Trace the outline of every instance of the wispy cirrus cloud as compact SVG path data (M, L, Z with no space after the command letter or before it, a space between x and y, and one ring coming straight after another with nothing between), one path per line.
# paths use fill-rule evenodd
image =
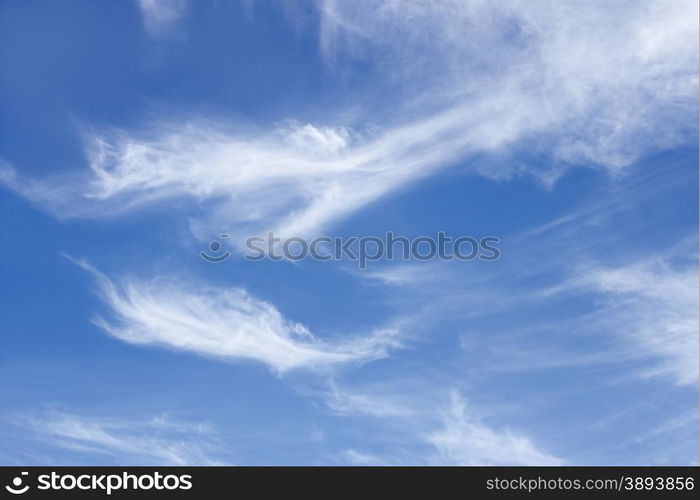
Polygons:
M325 395L324 400L332 411L341 415L370 418L377 434L375 445L379 448L387 444L380 442L386 437L391 444L389 453L382 454L380 459L371 449L359 451L355 449L345 450L340 455L341 459L353 463L377 463L455 465L561 465L566 461L543 450L525 433L488 423L482 415L484 410L476 405L468 405L462 393L457 390L448 391L426 387L401 387L402 384L386 383L367 392L367 388L334 387L333 396Z
M189 0L136 0L143 18L144 26L150 35L158 38L168 35L175 27L185 14L188 6Z
M405 398L409 401L399 400L396 394L388 394L385 387L381 386L373 390L366 388L359 390L346 387L340 387L332 380L327 390L316 394L322 398L326 406L335 413L341 415L359 415L380 418L401 418L406 419L417 416L416 409L410 404L410 398Z
M254 131L234 119L221 122L207 115L184 120L174 113L165 113L148 125L83 135L87 168L48 179L27 179L8 165L0 166L0 182L59 217L97 217L119 214L176 199L185 201L196 237L229 231L246 237L272 229L280 236L311 236L403 187L452 166L497 180L527 174L550 186L570 167L584 165L618 175L640 157L694 140L697 75L697 4L683 1L547 2L535 9L527 2L449 1L436 8L434 2L418 0L383 3L319 1L320 45L331 72L361 59L365 83L357 96L345 95L322 113L330 122L284 121L284 115ZM515 258L497 274L475 273L470 281L455 273L449 286L442 282L444 273L404 266L381 269L368 276L375 282L417 289L420 307L408 307L426 338L438 338L437 320L502 316L507 322L504 346L522 357L501 357L484 371L507 368L557 368L562 365L615 362L618 352L583 352L578 344L569 351L544 348L543 325L567 334L569 325L619 338L627 359L642 357L653 367L644 375L659 375L686 386L697 378L695 327L697 311L689 295L697 286L689 277L696 271L653 264L614 267L605 263L587 270L557 291L584 292L600 300L597 314L565 319L518 314L526 308L554 297L532 289L559 278L565 263L581 256L577 251L545 254L546 265L532 264L544 254ZM130 344L160 346L233 362L248 360L262 363L279 373L360 363L385 356L397 344L392 330L379 330L358 337L318 339L304 326L287 318L275 306L238 288L215 288L172 278L112 279L92 269L107 312L95 322L112 336ZM564 462L535 445L536 438L483 418L455 392L447 406L412 388L396 398L377 390L330 389L321 396L334 414L370 417L402 434L406 442L435 452L423 456L438 464L555 464ZM151 434L137 423L129 424L132 434L119 423L70 415L51 417L46 432L67 445L154 458L140 443ZM154 37L167 34L182 16L184 2L140 1L147 29ZM348 448L345 460L407 462L407 456ZM465 375L447 364L443 350L439 357L398 361L415 370L437 359L447 379ZM531 231L531 236L546 235L581 219L567 216ZM191 460L167 439L160 459L175 463ZM470 331L492 344L490 328ZM473 366L484 358L463 344ZM522 327L522 350L509 333ZM571 235L559 232L560 239L570 248ZM449 332L466 338L460 328Z
M29 437L39 439L44 444L74 452L81 457L90 457L90 462L106 460L115 464L154 465L221 465L222 448L214 430L206 424L182 422L162 414L145 420L93 416L57 410L48 410L15 414L3 419L6 423L30 432Z
M426 440L437 449L440 463L446 463L460 465L562 465L564 461L537 448L530 439L509 429L495 429L487 425L470 413L467 404L459 393L452 392L449 406L442 411L440 426L426 435Z
M367 335L320 341L304 325L286 319L273 305L249 295L245 290L238 288L220 289L206 286L198 287L171 279L159 278L148 281L137 279L124 279L118 284L84 262L77 263L91 272L97 281L99 296L108 308L108 314L96 318L94 323L111 335L130 344L152 345L190 352L226 361L251 360L261 362L280 374L297 369L322 369L344 364L366 362L386 356L388 349L398 346L393 329L381 329Z
M119 133L110 138L91 136L86 146L91 171L77 174L73 179L57 178L41 181L22 179L7 165L2 169L0 181L60 217L90 217L120 213L167 199L182 197L201 202L211 200L205 222L217 228L232 227L246 236L270 230L281 236L309 236L409 182L456 161L468 151L496 148L513 138L512 131L493 115L496 107L503 113L512 103L507 99L497 96L470 107L469 117L453 110L432 118L391 128L345 145L347 129L299 125L271 131L243 132L209 120L196 120L187 125L162 122L144 136ZM529 117L513 108L510 120L525 122Z
M511 102L505 113L495 108L504 129L514 128L514 140L523 139L530 151L534 150L563 167L567 164L595 164L615 170L654 150L675 145L695 127L689 113L695 98L697 53L687 44L697 37L697 5L679 0L657 0L643 4L627 1L612 5L603 1L545 2L535 9L530 2L446 1L437 9L431 1L394 1L372 9L369 2L349 2L320 0L322 49L331 63L349 58L372 63L374 81L415 102L414 107L425 109L441 100L464 104L463 115L469 114L469 107L489 96L504 95ZM679 112L687 118L670 125L667 119ZM516 116L524 110L530 120L521 124ZM540 175L556 175L556 171Z
M341 462L346 462L353 465L386 465L387 463L386 459L351 448L344 450L339 454L338 460Z
M601 331L610 331L623 345L623 351L629 356L650 358L650 365L642 371L642 375L669 378L679 385L698 384L698 313L697 264L675 264L664 258L657 258L618 267L600 266L593 265L581 270L580 274L566 285L567 289L587 290L597 293L602 299L602 304L589 327Z
M221 123L206 117L183 121L180 117L164 117L143 131L129 130L104 135L86 134L85 142L90 169L68 178L34 181L17 177L5 166L0 181L60 216L96 216L121 212L174 197L185 197L197 204L209 202L199 232L214 234L234 227L246 236L271 230L281 235L309 236L405 185L456 163L488 177L505 178L526 172L551 185L571 165L597 166L616 173L641 156L690 141L695 125L694 112L697 55L695 51L697 4L659 0L645 4L625 1L612 7L606 2L548 3L547 8L531 9L523 2L448 2L437 10L431 2L391 2L376 10L360 2L318 2L321 46L326 56L343 60L362 59L373 63L372 82L360 101L328 110L334 117L351 107L352 123L314 124L299 122L252 131L233 123ZM373 95L381 96L394 88L399 104L373 105ZM438 32L442 35L425 40L424 34Z

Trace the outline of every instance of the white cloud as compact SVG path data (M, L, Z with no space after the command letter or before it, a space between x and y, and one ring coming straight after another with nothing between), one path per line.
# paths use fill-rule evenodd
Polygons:
M214 200L213 212L199 226L202 233L239 232L242 237L274 230L282 236L308 236L410 182L459 162L488 177L503 178L526 171L551 184L568 165L597 165L616 172L643 155L689 141L695 126L697 6L694 2L656 0L649 2L550 2L537 8L526 2L445 2L437 9L432 1L390 2L378 7L361 2L320 2L322 47L330 58L364 58L375 64L361 102L349 104L355 123L337 126L300 124L254 132L208 119L165 118L148 131L86 136L91 172L75 178L34 182L15 178L5 169L0 181L61 216L96 216L124 211L167 198L186 196L198 201ZM548 158L525 166L511 156L523 151ZM399 103L379 106L373 101L393 90ZM328 111L334 117L347 110L344 105Z
M426 439L437 449L440 463L463 465L563 465L562 460L538 449L527 437L507 429L497 430L488 426L470 414L464 400L457 392L452 392L450 405L442 414L441 426L426 435Z
M351 448L346 450L341 453L339 458L343 461L355 465L386 465L386 460L372 454L362 452Z
M337 153L344 149L349 145L350 137L350 131L343 128L335 128L329 127L321 128L317 128L310 124L302 125L292 123L290 127L286 130L283 129L283 136L286 142L291 145L293 149L307 153L312 155L317 154L328 154Z
M445 406L443 382L428 381L423 377L412 379L410 375L363 387L339 386L331 381L330 391L319 393L325 404L337 415L370 418L363 425L376 449L381 449L381 459L371 451L345 450L340 457L352 463L375 463L461 465L561 465L565 461L542 450L525 435L507 428L498 429L487 423L476 406L468 407L462 395L456 390L449 391L449 403Z
M423 121L390 129L371 139L356 142L353 147L341 146L342 136L334 129L304 126L290 132L255 133L234 131L225 126L206 121L196 121L186 125L162 124L146 138L118 134L110 141L100 137L91 137L87 148L91 173L77 179L53 178L44 182L20 180L7 165L0 180L59 216L97 216L121 212L163 199L186 196L199 200L216 200L214 212L210 217L214 235L234 226L241 237L273 230L281 237L308 236L404 184L458 159L461 154L476 147L496 147L511 137L498 118L492 117L493 107L509 106L507 99L498 98L472 106L468 119L454 111ZM526 116L513 109L512 120L526 120Z
M420 262L422 263L385 265L355 273L358 278L380 283L388 285L406 287L406 286L419 285L423 286L429 283L444 281L448 274L444 266L433 262L431 266L424 262Z
M396 394L391 395L386 393L386 387L365 388L362 392L345 387L339 388L335 383L331 383L328 391L321 393L324 403L335 413L342 415L360 415L378 418L410 418L416 416L416 412L407 401L399 401Z
M142 465L213 465L221 463L209 456L219 450L219 444L213 430L206 425L178 422L162 414L144 421L88 416L54 410L37 413L28 413L9 420L15 425L27 428L45 443L85 454L110 457L117 463L126 463Z
M316 339L305 326L288 320L271 304L255 298L239 288L219 289L182 283L171 279L158 278L148 281L126 279L119 285L87 264L79 263L96 277L101 298L111 311L107 318L97 317L96 324L115 337L132 344L154 345L187 351L228 361L253 360L264 363L279 373L301 368L315 369L348 363L364 362L386 356L387 348L398 345L393 337L396 332L390 329L378 330L368 335L323 341Z
M661 258L617 267L592 266L582 269L578 277L568 284L567 288L591 290L604 296L604 304L598 311L596 321L590 327L613 333L622 340L624 350L628 355L652 357L654 361L652 366L643 373L647 376L661 376L670 378L679 384L696 384L698 380L698 277L696 264L676 266Z
M511 141L522 139L529 154L534 152L562 164L597 164L615 171L645 154L691 140L694 123L697 53L693 46L697 36L697 3L682 0L624 1L611 5L605 1L541 2L537 5L520 0L500 2L447 0L437 7L429 0L392 1L374 9L371 1L345 2L326 0L318 1L322 12L322 47L331 62L351 56L373 64L372 81L380 82L405 98L415 98L419 107L452 101L453 109L463 105L462 115L467 116L474 104L501 94L510 102L506 109L492 108ZM538 170L543 179L556 178L557 173ZM522 112L528 117L524 122L517 117Z
M161 37L171 32L171 31L184 15L189 3L189 0L138 0L138 5L142 15L145 28L151 36L157 37Z

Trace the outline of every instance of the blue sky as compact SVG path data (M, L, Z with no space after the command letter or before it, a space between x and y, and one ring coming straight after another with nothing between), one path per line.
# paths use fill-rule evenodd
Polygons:
M3 346L0 353L0 459L3 464L697 464L698 311L697 306L697 3L690 1L550 2L420 1L230 1L143 0L130 2L64 2L4 1L0 7L0 296ZM502 255L498 261L376 261L362 271L351 261L245 261L242 241L269 231L284 237L404 235L498 236ZM232 257L219 264L206 263L198 254L223 232Z

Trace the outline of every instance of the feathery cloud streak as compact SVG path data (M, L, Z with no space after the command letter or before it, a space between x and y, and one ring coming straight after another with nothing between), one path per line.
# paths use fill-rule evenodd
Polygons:
M220 451L216 436L212 429L205 425L180 422L161 415L148 420L125 420L82 415L54 410L48 411L27 413L8 419L9 423L29 430L47 444L80 453L112 458L116 463L175 465L214 465L222 463L210 457L215 453Z
M692 112L696 85L696 5L692 2L657 1L647 4L624 2L613 7L604 2L550 3L547 8L529 9L521 2L449 2L437 10L425 2L391 2L376 12L360 2L320 2L321 49L331 58L365 58L390 71L373 74L377 92L398 85L403 103L380 112L355 104L356 123L331 126L296 124L259 131L244 131L241 127L197 118L184 125L181 120L165 118L146 132L126 131L102 136L88 135L85 143L91 171L74 174L69 188L65 179L38 181L19 179L9 167L2 168L0 180L59 216L94 216L117 213L170 197L184 196L214 202L213 215L204 216L206 228L234 227L248 235L272 230L283 236L309 236L397 188L446 166L467 162L475 172L498 179L526 171L551 184L568 165L596 165L615 172L644 154L684 143L695 126ZM518 152L546 156L548 162L483 161L484 155L502 159ZM401 78L411 78L411 91L402 88ZM426 43L426 33L442 33ZM441 75L439 80L417 75Z
M150 35L157 38L162 37L172 32L178 22L184 15L187 8L188 0L138 0L138 6L142 15L145 28Z
M385 356L388 348L397 346L394 330L384 329L362 337L357 336L341 340L323 341L316 339L305 326L288 320L272 305L251 296L240 288L218 289L211 287L192 287L171 279L157 278L151 281L125 280L119 285L84 262L77 262L95 276L101 298L109 308L110 315L95 318L95 323L112 336L132 344L163 346L229 361L252 360L264 363L280 374L295 369L319 369L341 364L365 362Z
M698 310L697 265L675 266L661 259L615 268L596 267L584 271L567 286L572 288L594 291L604 297L604 306L599 310L597 323L594 327L615 332L625 344L626 350L637 356L650 356L657 360L644 372L644 376L656 376L667 377L681 385L698 384Z
M466 403L458 392L452 392L450 406L442 412L442 425L427 436L427 440L438 450L441 462L459 465L562 465L563 461L536 448L528 438L508 429L495 430L469 414Z

